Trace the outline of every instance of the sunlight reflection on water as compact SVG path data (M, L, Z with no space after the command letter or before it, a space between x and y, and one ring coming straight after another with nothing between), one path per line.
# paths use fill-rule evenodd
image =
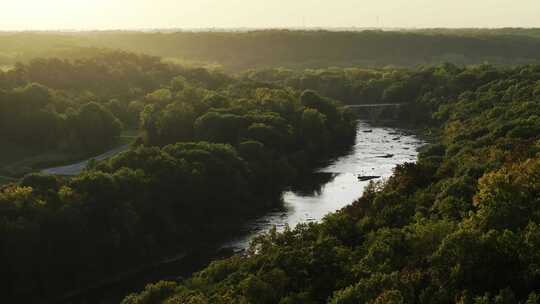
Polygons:
M302 191L288 191L283 194L284 210L272 212L264 216L249 222L246 226L244 235L227 243L222 247L229 247L239 250L247 248L252 238L263 233L275 226L281 231L287 225L293 227L300 223L307 222L319 221L327 214L339 210L360 198L369 181L360 181L357 176L379 176L384 179L390 176L394 167L399 164L416 161L418 148L426 143L406 130L384 127L375 127L361 121L358 125L356 142L351 152L332 161L326 167L313 174L330 174L328 181L317 191L306 193Z

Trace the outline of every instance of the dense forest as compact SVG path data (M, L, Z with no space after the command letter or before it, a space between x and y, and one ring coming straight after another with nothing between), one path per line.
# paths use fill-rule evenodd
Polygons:
M430 115L423 123L437 134L435 141L423 150L417 163L406 163L395 168L393 177L381 182L372 182L361 199L337 213L329 215L319 224L303 224L280 233L273 231L255 240L247 254L215 262L190 278L175 282L161 282L147 286L141 293L128 296L123 303L371 303L539 303L539 291L540 197L540 66L532 65L508 68L498 68L486 65L464 68L446 64L401 73L403 83L420 83L412 93L414 104Z
M391 68L372 69L360 68L348 68L344 69L338 68L312 69L297 71L281 68L276 69L262 69L249 71L241 73L242 77L254 81L262 82L293 87L300 90L313 90L321 94L344 102L349 105L388 103L408 103L415 99L429 77L428 73L417 73L410 70ZM469 81L467 73L458 76L456 80L463 83Z
M0 33L0 66L9 66L19 61L24 62L36 57L60 57L74 59L88 56L97 48L119 49L163 57L186 63L194 63L220 66L229 71L239 71L251 68L285 67L299 69L335 66L348 67L354 66L375 67L393 66L404 67L413 67L423 64L436 64L444 62L451 62L457 64L522 64L538 62L540 58L537 51L540 46L540 35L538 29L456 30L433 29L435 30L397 30L391 31L369 30L332 31L324 30L301 31L275 30L187 32L129 32L121 31L99 32L78 32L62 33L46 32Z
M34 59L25 64L16 64L13 69L0 73L0 143L5 149L0 154L0 175L18 177L32 170L76 157L82 158L95 155L117 144L117 139L122 131L135 130L139 128L139 117L145 106L155 103L162 89L170 86L175 77L187 77L203 95L209 90L226 86L231 81L230 77L218 72L211 72L198 68L187 69L176 65L164 64L160 58L117 51L95 50L86 57L77 59L41 58ZM56 160L44 158L23 166L17 163L24 163L25 157L42 154L46 152L67 156Z
M0 268L5 279L1 293L8 302L45 302L134 268L225 239L253 216L282 205L281 194L301 175L352 144L355 134L355 116L342 104L403 103L398 114L400 122L435 135L432 144L422 150L418 162L397 166L391 179L372 183L358 201L318 223L304 224L257 238L246 254L215 262L190 278L148 285L144 291L126 297L126 303L539 303L540 189L540 65L500 66L508 64L538 62L539 31L518 29L470 30L381 32L283 31L146 33L124 32L41 33L0 33L0 146L0 210ZM31 150L93 155L113 147L124 130L136 130L138 136L130 150L102 162L91 161L87 169L77 176L65 177L28 173L40 169L3 170L4 154L18 155L21 147ZM211 65L242 72L232 75L213 69L177 65L178 61ZM155 56L110 50L123 49ZM255 66L267 69L244 70Z
M313 168L320 161L352 143L356 134L354 117L338 102L309 90L301 91L293 88L233 77L199 68L186 68L164 63L158 58L121 52L103 52L84 59L37 59L0 74L0 130L7 143L1 147L9 150L14 144L29 146L88 150L98 150L111 142L123 126L139 127L141 135L131 150L101 162L91 162L86 171L74 177L60 177L33 173L0 188L0 267L4 277L2 296L14 302L42 302L139 266L210 244L234 231L251 216L281 205L281 193L299 173Z

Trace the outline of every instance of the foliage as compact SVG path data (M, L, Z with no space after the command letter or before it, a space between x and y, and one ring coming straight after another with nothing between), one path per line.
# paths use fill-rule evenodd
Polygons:
M282 192L301 170L308 170L342 147L352 143L355 135L355 120L345 114L341 104L311 92L303 94L293 89L266 85L243 79L226 78L220 73L163 64L159 59L119 52L103 54L95 58L67 61L55 59L37 60L1 75L0 116L0 133L20 145L60 147L65 146L84 151L98 151L119 135L123 124L140 123L141 137L132 149L102 162L92 162L84 172L70 179L36 174L26 175L19 183L12 183L0 189L0 268L7 279L4 296L17 302L38 302L125 272L136 266L159 261L168 256L210 244L240 229L242 223L255 214L280 206ZM144 297L145 301L157 301L173 294L171 284L161 283ZM245 289L255 297L269 287L254 280L244 282ZM275 272L274 280L279 281L280 273ZM326 137L317 140L322 132Z
M540 78L540 66L524 66L506 69L483 66L464 69L449 65L405 73L413 79L419 75L436 81L426 83L413 102L429 110L433 117L427 124L438 133L434 145L423 149L417 164L404 164L395 168L393 176L383 183L372 183L358 201L338 212L327 217L319 224L300 225L281 233L271 232L253 241L249 254L215 262L190 278L176 282L173 295L164 299L188 303L196 300L202 303L489 303L538 303L539 262L540 132L538 82ZM145 303L143 293L131 295L123 303Z
M120 49L133 52L149 54L195 64L219 65L228 70L238 71L255 68L268 67L285 67L298 69L336 66L341 67L363 66L376 67L395 66L404 67L451 62L462 65L488 62L495 64L522 64L538 62L539 56L537 52L540 35L538 29L519 29L445 29L388 31L355 29L298 31L286 30L255 30L221 31L135 32L118 31L67 33L4 33L0 35L0 65L7 65L37 57L59 57L75 59L97 52L102 48Z

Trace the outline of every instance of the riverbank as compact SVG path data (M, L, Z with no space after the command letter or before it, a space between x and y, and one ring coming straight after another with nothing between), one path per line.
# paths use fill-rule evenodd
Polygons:
M432 122L440 133L437 140L421 151L417 162L398 165L386 182L369 185L364 195L348 207L330 215L318 224L302 225L282 233L272 233L258 239L253 254L217 262L187 280L149 285L144 291L126 298L124 304L160 302L237 303L507 303L538 303L540 219L539 207L540 179L540 126L537 87L540 69L536 66L497 68L488 65L467 68L445 65L421 70L402 79L418 84L420 89L413 118Z
M305 176L282 194L284 203L282 208L253 219L244 225L241 233L227 241L221 244L221 248L234 252L242 252L248 248L250 243L253 239L270 231L275 227L277 231L283 231L287 227L293 228L299 224L316 223L321 221L325 216L348 206L362 196L365 189L369 185L369 181L362 181L359 177L369 174L380 176L377 180L383 180L391 176L395 166L403 163L416 161L419 148L424 145L425 141L417 137L414 130L388 126L383 124L371 124L364 122L358 122L355 143L348 152L330 159ZM163 276L146 283L154 283L161 280L182 281L172 277ZM380 156L392 153L392 157L386 158ZM207 264L214 260L208 260Z
M357 127L356 142L347 153L334 157L323 164L311 173L306 175L288 190L283 193L284 206L283 210L277 210L259 218L255 219L244 226L244 234L227 243L222 247L231 247L238 251L247 249L251 240L255 237L269 231L275 226L279 232L286 227L292 228L301 223L319 222L327 215L343 208L360 198L370 181L383 180L391 176L396 166L407 162L416 162L418 151L427 141L421 137L417 136L414 129L399 128L396 123L392 127L382 124L374 124L360 121ZM367 180L360 178L367 175L378 177ZM389 155L392 157L382 157Z
M117 303L127 294L141 290L147 284L162 280L178 280L204 268L212 261L230 256L245 250L253 238L268 231L275 226L280 230L287 226L293 227L299 223L320 221L327 213L341 209L361 196L368 183L357 179L364 171L374 171L383 178L389 175L395 164L415 160L416 150L424 141L418 140L409 130L370 126L362 122L358 124L356 142L349 150L326 161L311 172L306 174L283 193L283 206L279 208L254 217L230 235L220 240L207 241L214 246L202 246L178 260L164 259L159 262L150 264L145 267L137 267L141 271L134 272L130 271L131 276L124 276L119 280L107 280L108 284L104 284L96 288L86 289L70 297L65 297L61 303L83 303L87 301L103 303ZM395 149L393 158L377 158L384 151L391 147ZM402 134L401 140L392 140L397 136L392 134ZM380 166L376 170L372 170L373 166ZM365 133L366 130L373 130L369 133ZM365 150L371 147L371 151Z

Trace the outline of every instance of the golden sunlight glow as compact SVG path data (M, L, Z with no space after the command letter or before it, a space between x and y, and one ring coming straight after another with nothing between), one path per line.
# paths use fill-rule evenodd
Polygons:
M450 1L416 0L273 0L90 0L0 0L2 2L0 14L0 30L66 29L178 28L183 27L194 28L229 27L290 27L311 26L334 27L503 27L501 26L528 27L540 26L540 0L522 0L515 2L507 0L454 0Z

